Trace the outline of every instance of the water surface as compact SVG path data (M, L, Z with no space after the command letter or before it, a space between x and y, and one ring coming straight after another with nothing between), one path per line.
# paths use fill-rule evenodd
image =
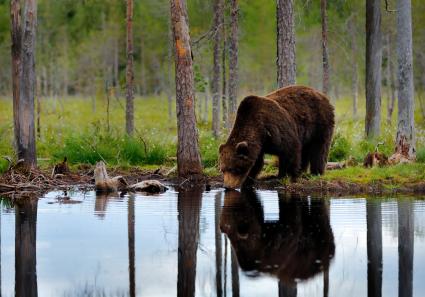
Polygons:
M97 195L93 192L52 192L38 200L17 204L11 209L4 200L1 207L1 296L254 296L425 296L425 201L422 197L393 199L333 198L322 198L290 196L272 191L243 192L219 190L208 192L196 188L178 193L172 190L160 196L126 195L122 197L114 195Z

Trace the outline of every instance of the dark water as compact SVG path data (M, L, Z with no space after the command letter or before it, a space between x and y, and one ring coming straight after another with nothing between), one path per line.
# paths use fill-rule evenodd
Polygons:
M170 191L160 196L98 196L94 193L67 193L71 199L58 199L63 193L53 191L38 201L23 203L10 209L3 200L1 214L1 296L246 296L425 296L425 201L421 198L380 199L291 197L272 191L248 192L231 192L215 191L203 193L201 188L179 193Z

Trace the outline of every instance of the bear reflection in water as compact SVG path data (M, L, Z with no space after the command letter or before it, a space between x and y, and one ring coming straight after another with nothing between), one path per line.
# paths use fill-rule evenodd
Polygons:
M279 221L264 221L264 211L260 199L253 190L245 190L241 192L232 190L225 193L225 199L220 220L221 231L227 235L236 254L240 268L250 276L255 276L262 272L273 275L289 286L300 280L305 280L324 270L328 270L335 251L334 239L329 220L329 210L325 200L303 198L296 196L288 197L284 195L279 195Z

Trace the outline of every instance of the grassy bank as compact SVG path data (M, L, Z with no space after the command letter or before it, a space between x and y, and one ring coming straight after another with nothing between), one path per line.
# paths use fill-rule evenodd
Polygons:
M133 167L146 168L171 167L175 166L176 141L176 117L169 118L166 99L161 97L137 98L135 102L135 126L137 130L133 138L125 136L124 99L111 99L109 103L110 114L107 113L107 101L102 97L94 98L71 97L64 99L43 98L41 102L40 127L40 135L36 142L40 168L48 168L66 156L73 167L82 164L93 164L100 160L104 161L110 166L125 168ZM362 100L359 104L360 109L357 118L352 118L350 97L335 101L337 123L334 139L329 157L331 161L340 161L351 157L360 164L367 153L373 150L378 142L384 143L378 147L380 151L389 155L394 151L395 124L387 125L383 111L382 136L372 142L364 139L364 112ZM417 151L418 163L391 167L367 169L357 166L341 170L327 172L321 179L328 181L335 180L358 183L370 183L378 180L387 181L392 184L401 184L425 180L425 129L424 120L419 112L416 116L417 138ZM208 175L218 175L217 162L219 144L224 141L228 131L223 131L221 139L214 139L210 131L210 121L202 122L198 118L199 140L203 164ZM12 103L10 99L0 98L0 156L14 156L13 145ZM0 160L0 172L5 170L8 161ZM275 168L266 165L265 173L273 173ZM392 121L394 124L397 110L395 110Z

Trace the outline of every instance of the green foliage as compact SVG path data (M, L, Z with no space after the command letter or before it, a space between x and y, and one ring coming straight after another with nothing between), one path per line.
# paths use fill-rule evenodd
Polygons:
M416 154L417 160L417 162L425 163L425 147L423 147L418 149Z
M332 161L339 161L347 159L350 154L350 150L351 146L348 140L339 133L334 136L331 147L329 155L329 160Z

